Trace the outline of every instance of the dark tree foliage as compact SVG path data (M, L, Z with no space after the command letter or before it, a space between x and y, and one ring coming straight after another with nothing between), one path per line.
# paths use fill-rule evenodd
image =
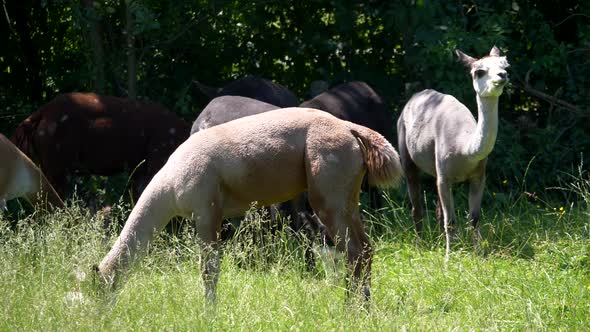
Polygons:
M141 98L159 101L188 120L194 120L207 100L193 84L193 80L213 86L221 86L234 79L247 75L257 75L271 79L295 91L302 100L307 99L310 82L323 79L332 85L351 80L365 80L387 99L394 119L411 94L423 88L433 88L453 95L475 110L475 98L467 73L455 59L453 51L457 47L474 56L485 55L495 43L510 59L511 84L500 102L501 126L497 143L488 167L490 190L497 192L540 192L551 186L561 185L582 161L588 162L590 99L588 84L590 73L590 2L580 0L548 1L515 0L483 1L437 1L423 0L379 1L207 0L137 0L115 1L20 0L2 2L0 21L0 132L10 136L16 124L38 107L62 92L103 90L106 94L125 96L132 90Z

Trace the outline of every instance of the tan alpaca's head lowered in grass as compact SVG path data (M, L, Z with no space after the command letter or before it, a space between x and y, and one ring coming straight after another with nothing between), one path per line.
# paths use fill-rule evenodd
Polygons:
M0 134L0 214L4 210L7 200L19 197L23 197L33 205L36 206L40 204L46 208L63 208L64 204L58 195L37 166L6 137Z
M449 254L451 238L455 231L456 221L451 184L469 180L469 213L474 229L474 239L477 245L480 236L477 226L485 181L485 169L487 158L495 144L498 126L498 101L508 80L508 75L506 70L509 65L505 57L501 56L498 48L494 46L488 56L478 59L468 56L457 49L456 53L460 61L468 67L476 97L478 108L477 121L468 108L451 95L443 94L433 90L425 90L414 95L406 104L398 121L398 139L401 162L407 178L408 190L412 207L412 214L418 234L422 232L423 201L418 172L423 171L435 177L438 191L437 218L444 227L446 238L446 258Z
M114 245L98 266L98 272L106 282L114 282L117 272L124 269L138 252L146 247L173 216L184 216L193 220L203 247L204 260L202 266L207 299L214 300L219 264L217 245L222 219L241 215L255 202L262 206L288 200L307 190L309 194L309 202L327 228L329 235L335 239L342 239L337 246L347 253L349 267L352 272L350 288L362 287L363 294L368 298L372 249L361 222L358 205L361 182L366 171L373 184L380 186L397 185L402 175L398 154L386 139L372 130L337 118L327 113L313 109L290 108L271 111L239 119L195 133L172 154L163 168L158 172L142 194Z

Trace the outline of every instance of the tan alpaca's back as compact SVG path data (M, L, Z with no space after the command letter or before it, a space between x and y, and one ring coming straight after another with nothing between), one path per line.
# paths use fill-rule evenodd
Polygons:
M337 162L342 174L349 174L363 168L363 164L380 166L389 162L390 156L381 161L374 153L370 154L372 163L364 163L365 153L362 149L367 145L377 145L381 148L388 146L397 158L397 154L391 145L379 134L367 128L343 121L327 113L313 109L292 108L269 112L239 119L211 128L193 135L174 152L163 169L165 177L188 179L188 183L178 183L177 193L186 193L192 191L199 197L207 196L220 189L224 206L227 207L226 216L239 214L249 207L254 197L260 206L281 202L292 198L309 187L311 174L320 174L325 163ZM401 175L400 166L395 171L375 176L377 184L385 186L389 183L398 181ZM331 170L330 178L339 176ZM204 189L209 187L210 192L204 195ZM192 201L198 197L191 197L187 202ZM366 138L359 141L358 135Z

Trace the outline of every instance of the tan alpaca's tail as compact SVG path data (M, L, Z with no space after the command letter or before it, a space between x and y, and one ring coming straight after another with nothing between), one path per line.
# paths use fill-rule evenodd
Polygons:
M403 176L403 172L398 153L390 143L380 134L368 128L356 125L351 126L351 132L357 139L361 148L366 166L370 185L383 188L388 187L397 187Z

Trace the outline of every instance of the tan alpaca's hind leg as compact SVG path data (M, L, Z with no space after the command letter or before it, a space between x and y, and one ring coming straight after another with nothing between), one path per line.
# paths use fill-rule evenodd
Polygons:
M312 207L326 227L329 235L334 241L340 251L346 252L349 274L349 290L355 294L361 287L362 295L368 300L370 296L370 276L372 257L372 248L361 221L358 205L360 189L364 171L360 163L355 166L350 164L345 169L341 166L327 162L315 169L308 178L308 187L309 201Z
M370 284L372 257L372 247L366 234L358 211L348 214L345 213L341 214L336 213L332 214L323 211L319 214L323 216L329 226L326 226L329 232L329 235L336 239L337 248L347 253L348 272L350 276L348 282L348 288L354 294L360 292L367 301L370 297ZM348 225L345 221L349 221Z

